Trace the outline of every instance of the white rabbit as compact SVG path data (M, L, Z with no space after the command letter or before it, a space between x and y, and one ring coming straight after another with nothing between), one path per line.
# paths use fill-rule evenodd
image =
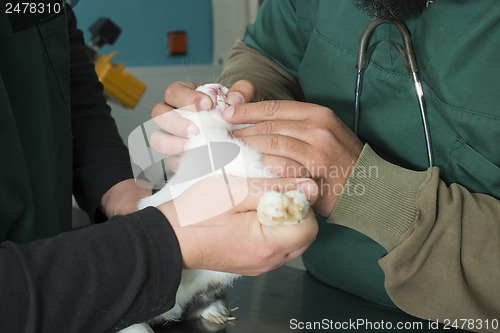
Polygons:
M201 176L194 180L182 170L193 169L193 155L188 153L200 147L213 147L207 151L214 153L215 143L231 143L240 149L235 159L230 156L221 157L229 162L219 168L227 175L242 177L275 177L261 164L261 153L247 146L241 141L232 137L231 133L235 130L249 125L234 125L226 122L222 117L222 111L228 106L226 98L227 88L217 84L206 84L196 89L207 94L212 98L214 109L207 111L194 112L183 110L176 110L181 116L190 120L196 124L200 130L198 134L189 136L189 141L184 148L186 153L180 160L177 172L161 190L155 194L140 201L138 207L140 209L150 206L157 206L168 201L173 200L194 183L209 175ZM229 320L233 319L224 299L225 291L240 275L230 273L202 270L183 270L181 281L176 296L176 305L167 312L145 323L133 325L119 332L122 333L140 333L153 332L149 325L162 324L169 321L202 317L214 323L223 324ZM309 206L306 196L300 192L296 190L283 193L272 191L264 193L259 202L257 210L259 221L264 225L270 226L299 223L303 220L308 211ZM219 163L212 161L212 167ZM202 221L190 221L188 224Z

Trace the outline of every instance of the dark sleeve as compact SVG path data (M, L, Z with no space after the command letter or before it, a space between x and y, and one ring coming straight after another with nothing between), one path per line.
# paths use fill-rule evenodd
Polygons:
M174 232L160 211L155 208L147 208L134 214L114 217L106 223L63 234L53 238L20 245L10 242L0 243L0 297L1 301L0 322L0 332L51 332L112 332L138 322L143 322L169 310L175 303L175 294L179 284L182 266L179 246Z
M70 77L73 143L73 191L79 206L87 212L92 220L96 219L97 208L103 194L114 185L123 180L133 178L128 151L119 134L114 120L111 116L109 107L103 94L103 86L98 80L93 64L84 45L83 33L76 28L76 18L70 6L68 6L68 20L70 55Z

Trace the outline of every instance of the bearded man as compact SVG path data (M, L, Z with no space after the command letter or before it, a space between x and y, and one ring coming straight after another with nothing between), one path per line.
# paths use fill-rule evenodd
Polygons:
M244 39L236 43L219 82L231 87L229 97L234 106L224 111L225 120L234 123L256 123L233 134L265 154L264 163L279 176L309 176L316 180L320 189L320 196L314 207L317 214L323 216L318 237L302 257L307 270L322 281L377 303L395 307L420 318L444 321L465 318L484 320L498 318L500 307L500 155L499 135L500 120L498 55L500 51L500 3L496 0L335 0L270 0L263 3L256 23L248 27ZM378 43L365 67L358 136L352 132L357 51L359 39L370 20L376 17L391 20L404 20L411 36L425 98L434 166L429 168L423 125L411 77L406 71L398 50L388 43ZM185 85L176 83L167 88L166 96L177 96L166 100L166 109L201 102L204 97ZM370 44L383 40L402 41L395 25L388 23L378 26L371 36ZM468 329L484 330L489 328L475 326Z

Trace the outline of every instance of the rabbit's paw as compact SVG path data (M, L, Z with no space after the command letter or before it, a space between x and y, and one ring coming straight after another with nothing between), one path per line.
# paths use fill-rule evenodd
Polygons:
M293 224L300 223L305 217L309 208L309 204L305 195L301 192L295 190L284 193L273 191L266 192L262 195L257 208L258 218L262 225L270 226Z
M211 304L200 313L201 317L213 323L217 324L222 325L232 320L237 319L230 314L238 308L229 310L224 300L217 300Z

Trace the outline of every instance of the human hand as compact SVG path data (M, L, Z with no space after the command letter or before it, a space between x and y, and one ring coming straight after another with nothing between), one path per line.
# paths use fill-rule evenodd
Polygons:
M156 131L151 135L150 140L151 147L157 152L165 155L165 160L167 165L170 169L176 171L180 155L184 151L184 147L188 141L188 134L196 134L200 131L197 126L189 120L181 117L176 113L171 111L181 108L186 108L193 111L210 110L213 108L213 101L207 94L194 90L202 85L194 82L183 82L179 81L168 86L165 92L164 97L165 102L157 104L153 109L151 115L152 119L162 131ZM227 95L229 104L232 105L261 100L261 95L257 87L250 82L245 80L240 80L233 85L229 90Z
M182 81L171 83L166 89L164 95L164 103L158 103L153 109L151 115L153 119L158 116L164 114L177 108L181 108L190 105L194 105L197 111L204 110L211 110L213 106L212 99L206 94L195 90L203 84L194 82ZM230 87L227 95L228 99L228 104L233 105L258 101L262 100L261 94L257 86L246 80L239 80L231 87Z
M100 210L109 218L110 218L116 215L125 215L137 211L137 202L141 199L150 195L151 195L151 190L152 184L146 184L145 180L143 184L138 184L142 180L127 179L116 184L107 191L102 197L100 203Z
M282 192L297 189L305 194L312 205L317 198L317 187L314 181L307 179L289 179L285 178L269 179L244 178L227 176L233 194L248 193L240 203L220 214L197 223L184 226L179 219L178 209L183 209L182 214L193 214L195 219L201 216L212 216L214 206L220 206L220 193L227 193L227 186L225 182L215 181L213 177L205 179L195 184L178 197L173 200L158 206L173 227L180 245L184 268L193 269L206 269L248 275L257 275L279 267L285 262L300 256L315 239L318 231L318 225L311 209L300 224L281 226L263 226L258 219L256 209L261 195L267 191L273 190Z
M313 104L289 101L267 101L256 103L250 103L232 106L224 111L223 116L226 121L236 124L245 124L250 123L255 125L233 132L234 136L242 140L250 146L265 154L262 163L278 176L295 177L307 176L312 178L317 182L320 193L314 208L318 213L327 216L331 213L356 162L362 149L362 143L350 129L328 108Z

